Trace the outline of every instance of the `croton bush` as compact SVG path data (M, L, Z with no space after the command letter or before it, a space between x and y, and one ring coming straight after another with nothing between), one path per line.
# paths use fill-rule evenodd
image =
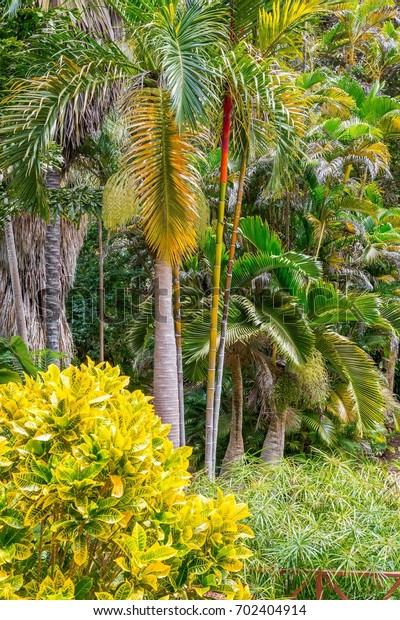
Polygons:
M220 493L216 500L186 493L185 488L189 482L188 463L189 449L185 447L175 450L168 438L168 429L155 414L148 398L139 391L129 392L126 388L129 380L108 364L96 365L90 361L79 368L73 366L61 371L54 365L35 379L26 377L26 383L8 383L0 388L0 599L199 599L213 596L242 599L249 598L249 591L239 577L243 559L251 555L242 540L252 536L251 528L240 522L249 515L245 504L237 504L233 496Z

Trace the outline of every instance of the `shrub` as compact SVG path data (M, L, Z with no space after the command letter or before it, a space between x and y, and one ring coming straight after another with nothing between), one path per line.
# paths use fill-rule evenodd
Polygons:
M185 488L191 479L187 469L190 448L173 449L168 437L168 429L154 413L148 398L138 391L132 393L126 390L128 379L120 375L119 369L89 362L79 368L72 366L62 372L54 365L35 379L26 377L26 385L11 383L0 387L0 523L0 599L142 599L177 598L202 599L211 591L227 598L249 598L249 592L236 575L242 568L242 560L252 554L241 542L252 535L251 529L238 522L248 516L247 506L236 503L233 495L219 494L214 500L198 495L186 495Z

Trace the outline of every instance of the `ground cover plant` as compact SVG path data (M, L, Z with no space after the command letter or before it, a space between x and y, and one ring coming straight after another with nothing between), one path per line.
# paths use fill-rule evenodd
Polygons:
M240 521L248 515L247 506L236 503L232 494L211 499L184 491L191 477L187 470L190 448L175 449L167 437L169 428L161 423L148 399L140 391L130 392L125 389L129 380L109 365L96 366L91 362L78 368L72 366L62 372L54 365L36 379L26 378L26 385L10 383L0 388L0 468L0 599L109 599L202 598L211 592L227 598L247 598L250 594L237 574L250 553L243 543L252 536L251 530Z
M243 574L255 598L264 600L288 597L307 576L281 575L278 569L317 569L355 571L397 571L400 552L399 526L400 493L400 468L388 468L367 460L356 461L342 456L316 454L314 459L285 459L281 464L270 466L257 461L236 464L218 480L218 487L225 491L234 491L238 500L247 502L251 515L246 522L258 535L249 543L254 555L247 561ZM356 576L334 578L350 599L379 598L387 592L393 581ZM198 476L193 483L193 490L212 497L216 494L216 488L204 477ZM315 580L299 596L306 599L315 599ZM323 598L337 598L335 594L326 590ZM393 597L399 597L398 591Z

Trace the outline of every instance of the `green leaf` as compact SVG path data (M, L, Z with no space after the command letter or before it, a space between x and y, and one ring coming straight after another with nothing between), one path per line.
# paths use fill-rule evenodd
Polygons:
M82 577L75 586L75 600L85 600L91 589L93 584L93 579L89 577Z

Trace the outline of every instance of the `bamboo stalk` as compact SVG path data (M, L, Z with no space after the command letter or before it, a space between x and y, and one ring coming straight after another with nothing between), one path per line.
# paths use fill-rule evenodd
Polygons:
M214 473L216 466L216 456L220 408L224 365L226 337L231 290L232 275L236 246L238 232L244 191L244 184L247 167L248 146L246 146L242 156L241 166L239 176L237 197L229 253L229 259L228 263L225 287L223 313L221 323L221 332L218 352L217 371L215 389L213 420L213 457L212 468Z
M100 355L100 362L104 362L104 275L103 252L103 234L102 221L100 218L98 221L98 236L99 258L99 324L99 333Z
M228 171L228 160L232 107L232 97L227 93L224 100L224 109L221 154L220 177L220 188L216 237L215 260L213 274L213 280L210 329L210 343L208 367L207 384L206 425L205 448L205 465L208 476L213 480L215 473L213 469L213 424L214 406L215 378L217 350L218 312L219 308L220 284L223 244L223 236L225 212L225 205Z
M179 404L179 417L180 439L180 445L184 446L186 442L185 433L185 420L184 397L183 370L182 347L182 331L181 312L180 289L180 280L179 267L175 266L173 269L173 291L174 313L174 319L177 355L178 388Z

